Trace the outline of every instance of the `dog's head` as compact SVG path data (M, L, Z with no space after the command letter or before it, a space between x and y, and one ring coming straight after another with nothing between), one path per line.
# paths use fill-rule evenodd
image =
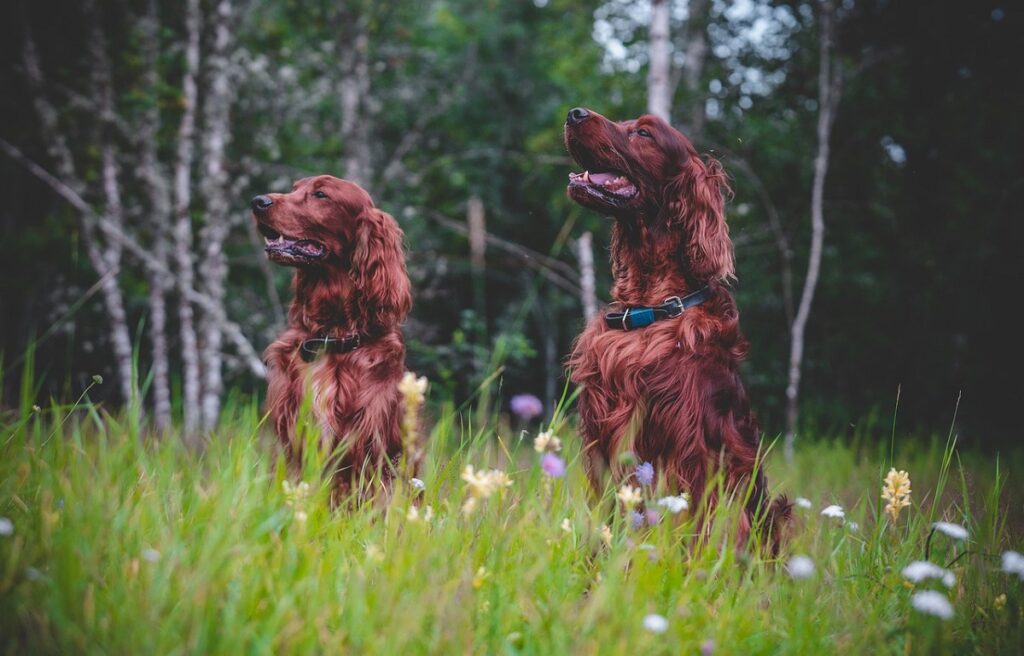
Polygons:
M728 183L721 165L714 159L703 160L686 137L657 116L645 115L633 120L614 122L587 108L574 108L568 114L564 129L565 144L573 159L586 170L581 173L570 173L567 191L569 197L585 207L616 218L633 226L643 221L652 229L682 230L685 234L687 266L698 279L730 279L734 271L732 246L724 216L724 193L728 192Z
M312 279L332 280L347 276L353 282L364 316L375 316L384 324L400 321L409 311L411 304L410 286L406 272L402 231L393 217L377 208L366 191L354 183L327 175L320 175L296 181L290 192L262 194L252 198L251 205L254 219L258 230L264 238L266 256L275 263L295 267Z

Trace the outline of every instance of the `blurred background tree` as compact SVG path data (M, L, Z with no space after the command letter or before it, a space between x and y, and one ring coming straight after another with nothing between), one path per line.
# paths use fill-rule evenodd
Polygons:
M283 323L289 272L267 265L247 212L248 197L288 187L295 178L326 172L359 180L406 231L417 305L407 327L411 369L427 375L460 402L483 385L505 399L518 392L535 393L550 409L564 385L563 359L581 326L589 281L582 263L592 254L597 298L608 300L607 221L566 201L563 188L572 164L562 146L561 128L567 109L581 104L626 119L647 111L652 41L668 74L657 79L673 123L726 165L736 190L729 211L739 268L738 298L753 349L746 375L767 433L783 432L791 332L807 268L818 135L821 7L817 2L670 0L647 2L490 1L118 0L7 4L2 21L0 207L3 382L8 403L27 344L33 342L47 392L65 397L98 372L111 380L101 391L114 404L138 393L157 426L179 417L195 430L213 425L225 394L261 391L259 353ZM1016 199L1024 186L1022 12L996 2L950 4L874 1L837 3L833 55L845 78L836 110L821 208L827 224L815 299L806 326L801 388L802 419L835 429L891 410L901 386L900 422L932 428L947 424L961 390L962 440L990 443L1014 440L1020 354L1012 302L1022 238ZM656 16L668 21L664 39L650 29ZM142 380L129 378L135 352Z

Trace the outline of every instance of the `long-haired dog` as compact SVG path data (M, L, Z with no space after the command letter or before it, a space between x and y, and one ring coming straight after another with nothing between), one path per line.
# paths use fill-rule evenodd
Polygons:
M781 526L792 511L784 497L771 502L760 464L760 433L737 368L747 353L747 342L740 333L738 309L726 284L734 275L733 249L724 215L724 193L728 192L727 179L718 161L701 159L688 139L661 119L650 115L618 123L582 107L569 111L564 130L566 148L585 173L571 174L567 194L577 203L613 218L612 238L613 308L592 320L578 338L570 362L572 381L583 386L578 403L588 474L596 489L608 468L620 479L626 476L618 463L621 452L633 452L639 460L651 462L670 487L690 493L699 503L712 474L721 474L728 494L749 495L742 515L739 540L745 542L753 525L772 535L764 541L777 551Z
M400 325L411 308L410 282L406 271L402 231L393 217L376 208L369 194L354 183L324 175L297 180L290 192L259 195L252 199L253 218L265 241L265 253L271 261L294 268L293 299L288 314L288 328L264 351L268 370L267 408L290 465L295 468L301 463L303 446L295 428L306 390L311 391L310 407L318 425L321 446L338 454L331 464L336 504L358 479L369 480L379 472L386 487L404 448L400 432L401 400L398 384L404 374L405 348Z

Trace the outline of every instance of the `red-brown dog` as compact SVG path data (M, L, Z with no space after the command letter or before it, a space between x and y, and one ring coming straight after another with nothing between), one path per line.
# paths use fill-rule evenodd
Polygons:
M574 160L587 171L569 176L568 196L583 206L615 218L611 244L614 311L594 318L578 338L570 362L573 382L583 386L578 404L591 484L598 486L607 467L623 478L616 465L618 454L628 450L653 464L675 490L689 492L698 503L712 471L722 471L729 491L743 494L748 483L753 487L739 532L743 542L754 523L761 524L777 543L780 525L791 511L784 497L771 503L759 461L760 433L737 369L748 348L740 332L737 306L725 283L734 275L733 249L724 216L725 174L717 161L700 159L689 140L662 120L651 115L616 123L582 107L569 111L564 130L565 143Z
M307 389L312 390L311 409L319 424L322 445L342 453L333 466L336 502L360 476L369 478L380 472L386 486L402 453L400 394L398 384L404 373L405 348L400 325L411 308L410 283L406 272L402 230L391 216L375 207L370 195L354 183L324 175L296 181L290 193L274 193L253 197L252 208L257 227L266 240L265 253L271 261L296 268L293 281L294 299L289 309L288 328L264 352L268 368L267 408L290 463L294 468L301 460L303 450L295 431L298 412Z

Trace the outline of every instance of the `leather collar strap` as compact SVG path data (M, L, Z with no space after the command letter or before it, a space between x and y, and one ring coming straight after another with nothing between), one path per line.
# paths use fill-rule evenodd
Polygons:
M342 338L327 336L309 339L300 343L299 353L304 362L312 362L321 352L334 353L340 354L349 352L359 347L361 343L360 335L356 333Z
M668 298L660 305L651 307L645 306L637 306L629 307L623 312L606 313L605 318L607 326L612 329L631 330L648 326L659 320L674 318L682 314L686 309L701 304L710 298L712 294L709 287L705 287L682 298L676 296Z

